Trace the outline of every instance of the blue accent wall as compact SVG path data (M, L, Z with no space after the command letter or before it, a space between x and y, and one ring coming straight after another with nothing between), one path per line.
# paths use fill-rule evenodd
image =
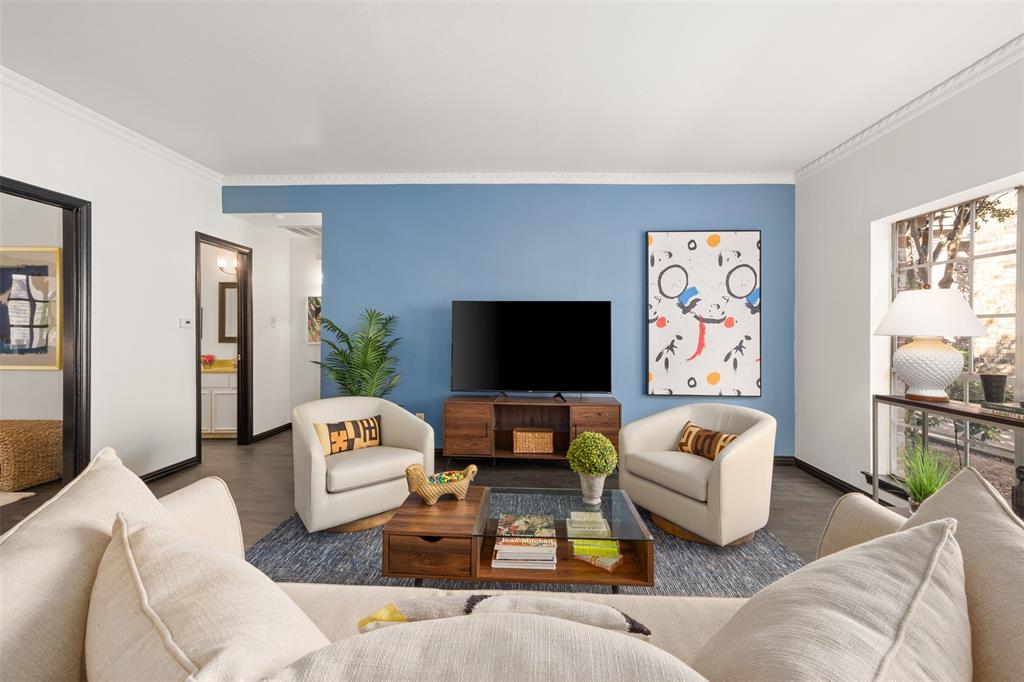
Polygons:
M323 212L323 314L347 329L366 307L398 315L400 386L391 397L411 411L424 412L440 438L442 400L450 394L450 304L453 299L509 299L611 300L613 321L613 394L621 403L624 422L687 402L722 400L772 413L778 419L777 455L794 454L794 187L790 185L333 185L224 187L224 212ZM645 266L647 230L761 229L762 233L762 397L729 399L646 396ZM337 394L332 383L322 383L323 396Z

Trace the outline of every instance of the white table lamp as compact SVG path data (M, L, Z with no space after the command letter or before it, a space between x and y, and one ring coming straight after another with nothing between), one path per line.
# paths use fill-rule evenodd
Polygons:
M900 291L876 331L877 335L913 337L912 341L898 348L893 355L893 367L898 377L907 385L906 396L912 399L934 402L945 402L949 400L945 390L963 372L964 360L961 352L945 342L942 337L970 337L985 336L987 331L960 293L956 289L936 288Z

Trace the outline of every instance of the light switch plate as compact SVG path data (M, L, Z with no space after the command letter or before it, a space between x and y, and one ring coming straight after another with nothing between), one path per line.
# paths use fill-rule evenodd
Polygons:
M183 329L190 329L194 328L194 323L193 318L187 317L179 317L179 327Z

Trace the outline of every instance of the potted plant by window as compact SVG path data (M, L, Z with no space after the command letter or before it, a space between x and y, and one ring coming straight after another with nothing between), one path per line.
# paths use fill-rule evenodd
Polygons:
M1008 376L998 372L988 365L984 365L979 368L980 377L985 401L999 403L1004 402Z
M915 444L907 448L904 458L904 471L903 484L908 494L911 512L915 512L922 502L948 482L952 472L953 464L952 460L944 455L924 447L919 444Z
M567 452L567 459L572 470L580 475L584 504L595 505L600 503L606 476L613 472L617 464L617 454L611 441L604 435L593 432L583 432L574 439Z
M392 335L397 316L384 314L372 309L367 309L362 313L358 330L350 335L326 317L322 319L322 330L335 337L337 342L323 335L321 340L329 349L322 362L315 361L337 385L342 395L384 397L391 393L399 383L400 377L394 352L400 340Z

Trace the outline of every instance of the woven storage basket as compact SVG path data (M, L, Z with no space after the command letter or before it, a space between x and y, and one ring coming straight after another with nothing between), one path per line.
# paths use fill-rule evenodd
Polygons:
M553 441L553 430L537 428L514 428L513 433L513 454L550 454L554 452Z
M0 420L0 492L18 491L61 478L62 468L62 420Z

